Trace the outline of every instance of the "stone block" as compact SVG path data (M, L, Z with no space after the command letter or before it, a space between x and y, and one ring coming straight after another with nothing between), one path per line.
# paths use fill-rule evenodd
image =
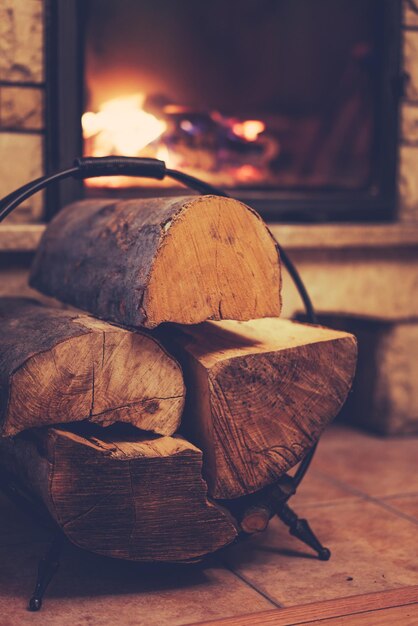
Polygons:
M43 8L44 4L42 0L0 0L0 80L41 82L44 77L44 19Z
M0 127L4 128L41 130L44 126L43 113L43 89L16 87L0 87Z
M390 248L355 250L346 249L338 250L300 250L290 251L289 255L296 265L307 288L317 310L322 313L333 313L364 316L391 321L418 319L418 246L409 248ZM290 317L302 309L301 300L287 273L285 273L283 283L283 317Z
M405 145L400 147L399 152L398 181L398 212L397 216L400 221L407 222L418 222L418 146L409 146Z
M42 135L11 133L0 133L0 157L2 165L0 169L0 198L18 187L43 174L43 139ZM36 222L42 220L43 210L43 194L37 194L25 202L7 218L8 223Z
M405 92L406 99L410 101L418 102L418 31L411 31L405 30L403 34L403 68L407 78Z
M406 103L404 103L401 108L400 112L401 122L401 138L404 144L413 144L418 146L418 105L413 105Z
M383 322L379 320L343 317L326 317L321 317L320 322L331 327L344 329L356 335L358 342L358 363L352 391L340 417L342 420L385 435L394 435L418 433L418 322Z

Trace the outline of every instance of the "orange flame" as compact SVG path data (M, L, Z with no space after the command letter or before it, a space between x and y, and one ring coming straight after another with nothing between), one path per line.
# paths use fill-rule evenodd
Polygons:
M119 97L102 104L96 113L89 111L83 114L82 118L83 138L92 140L91 155L96 156L103 156L111 154L123 154L129 156L137 156L146 146L160 137L166 129L166 123L143 110L144 95L136 94L131 96Z
M235 134L241 138L247 141L252 142L257 140L259 134L261 134L265 129L265 125L263 121L257 120L247 120L242 122L237 122L233 124L232 129Z

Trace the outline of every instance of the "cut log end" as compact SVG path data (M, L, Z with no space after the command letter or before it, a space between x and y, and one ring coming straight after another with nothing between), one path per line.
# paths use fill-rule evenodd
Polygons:
M144 333L133 333L83 315L48 308L24 299L15 300L12 307L8 299L0 300L0 348L3 352L0 367L0 378L3 391L2 414L2 436L11 436L27 428L73 421L87 420L107 426L116 422L128 422L142 429L165 435L172 435L179 428L185 392L180 366L155 339Z
M281 279L280 262L273 238L265 224L254 211L236 200L214 196L183 197L146 199L113 203L101 200L83 202L68 206L55 217L43 236L31 273L31 284L39 290L103 318L130 326L156 327L163 322L193 324L209 319L226 319L245 320L279 315L281 307Z
M190 387L182 424L189 439L195 442L204 452L204 474L213 497L223 499L235 498L255 492L278 479L281 475L297 463L316 442L325 427L341 409L350 388L356 365L356 340L351 334L275 319L266 319L247 322L210 322L197 326L171 329L166 339L182 365Z
M267 506L259 505L255 505L248 508L245 512L240 522L240 526L243 531L248 534L254 534L262 532L266 530L273 513Z
M30 489L43 499L53 517L71 541L81 547L102 555L144 562L181 562L199 559L232 542L237 537L237 528L229 512L207 500L206 485L201 476L202 454L196 447L179 437L155 437L136 434L120 436L103 432L95 437L86 437L62 430L50 429L40 434L21 435L13 441L0 440L0 462L27 484Z
M169 227L153 266L143 303L144 325L154 327L163 322L176 322L182 324L193 324L208 320L246 320L280 315L281 304L280 293L281 281L278 254L273 240L266 226L254 212L235 200L212 196L191 199L185 203L183 209L173 220Z

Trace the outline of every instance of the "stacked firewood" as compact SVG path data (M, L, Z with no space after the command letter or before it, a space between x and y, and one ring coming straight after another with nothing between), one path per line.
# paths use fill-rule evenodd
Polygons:
M232 542L242 529L250 532L266 525L245 512L245 499L271 485L301 460L345 401L355 369L356 341L347 333L279 319L281 304L281 267L275 243L264 223L256 213L238 201L209 195L122 201L92 200L74 204L61 211L47 228L34 261L30 283L43 293L76 308L48 307L30 299L3 299L0 303L0 429L0 463L45 504L55 521L74 544L101 554L140 561L187 561L197 559ZM244 511L239 519L230 512Z

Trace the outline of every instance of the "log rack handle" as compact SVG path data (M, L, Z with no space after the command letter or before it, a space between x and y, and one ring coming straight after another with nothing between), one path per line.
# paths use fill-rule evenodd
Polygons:
M231 197L227 193L195 177L179 171L167 168L165 162L158 159L117 156L107 157L79 157L75 159L73 167L38 178L26 184L4 197L0 202L0 223L18 206L29 197L52 184L68 178L83 179L118 175L140 177L162 180L166 177L173 179L194 190L204 195L215 195L225 197ZM295 266L275 238L277 252L290 275L299 293L305 308L308 322L316 325L317 319L313 306L305 286Z

